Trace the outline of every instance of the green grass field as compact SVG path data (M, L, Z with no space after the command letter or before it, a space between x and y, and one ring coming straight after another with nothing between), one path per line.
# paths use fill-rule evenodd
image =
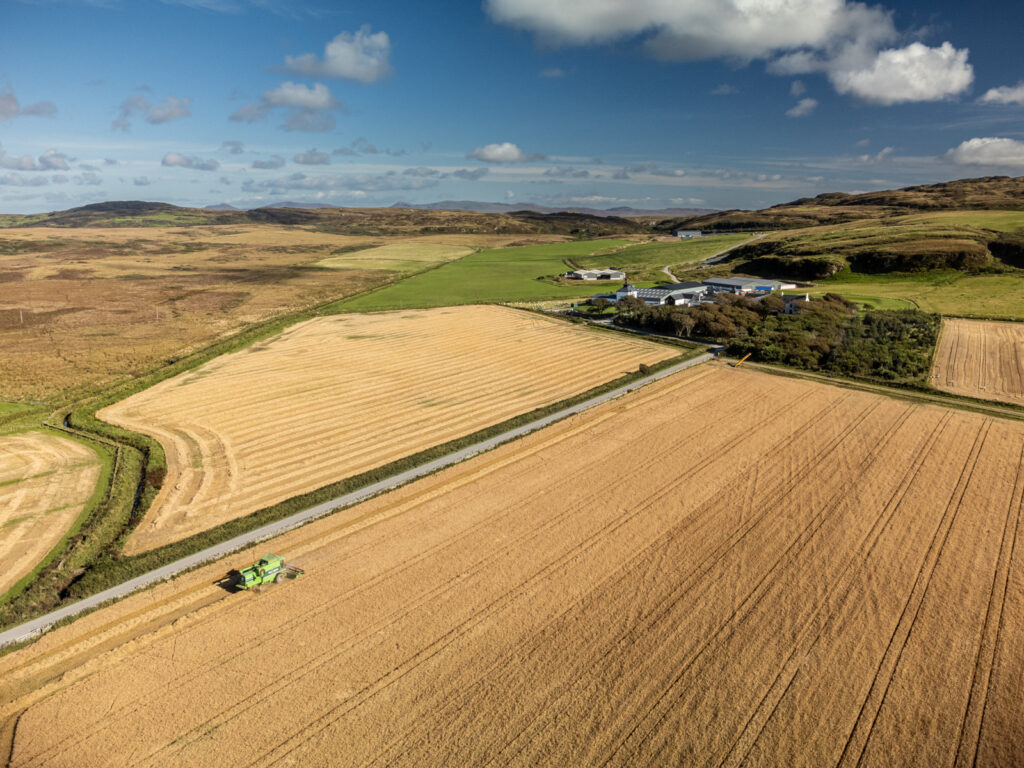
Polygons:
M565 258L578 262L597 252L605 252L623 245L625 241L601 240L484 250L406 279L387 287L339 303L333 307L339 311L356 312L391 309L420 308L478 303L583 298L608 289L608 284L583 283L563 286L537 278L554 276L566 270Z
M475 249L465 246L425 242L400 242L349 252L315 262L314 266L333 269L384 270L409 274L421 271L431 266L460 258L472 253Z
M657 283L668 281L662 269L667 266L682 266L700 260L751 238L748 234L736 235L724 235L677 242L651 242L631 245L606 256L573 258L574 262L585 268L614 267L625 271L629 280L634 283L645 282Z
M939 222L976 227L1003 232L1017 232L1024 231L1024 211L973 211L965 210L963 211L947 211L913 215L899 218L898 223L909 224Z
M926 311L944 314L986 318L1012 318L1024 320L1024 273L970 275L951 271L934 272L917 275L871 275L851 273L844 270L833 280L819 281L810 292L815 295L833 292L855 301L866 303L877 309L893 309L917 307Z

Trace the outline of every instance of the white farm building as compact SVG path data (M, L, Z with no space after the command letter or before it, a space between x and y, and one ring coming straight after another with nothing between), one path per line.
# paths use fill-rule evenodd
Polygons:
M723 278L712 278L704 280L703 284L716 292L730 292L742 295L750 293L765 293L796 288L796 284L759 278L737 277L725 277Z
M624 284L615 294L616 301L629 297L634 297L642 300L649 305L665 305L692 306L698 304L709 292L708 286L701 283L691 282L684 282L675 284L663 285L652 288L637 288L630 284Z
M576 280L587 280L591 281L600 280L625 280L626 276L624 272L616 269L607 268L605 269L579 269L564 273L563 277Z

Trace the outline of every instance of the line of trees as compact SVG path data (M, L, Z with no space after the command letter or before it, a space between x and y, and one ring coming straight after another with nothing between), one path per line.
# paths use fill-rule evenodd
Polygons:
M630 298L619 302L618 324L689 338L703 338L723 343L729 355L740 356L750 353L753 360L840 375L881 380L886 382L924 385L927 381L940 323L939 316L915 310L876 310L859 313L855 304L833 293L799 304L799 310L791 315L784 314L785 303L779 297L771 295L758 299L718 293L714 303L694 307L648 306L638 299Z

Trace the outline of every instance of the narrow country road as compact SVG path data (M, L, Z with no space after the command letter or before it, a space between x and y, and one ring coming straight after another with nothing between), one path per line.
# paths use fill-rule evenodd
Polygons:
M767 233L760 233L749 239L733 245L701 260L700 267L703 268L722 261L731 251L741 246L747 245L766 236Z
M280 534L327 515L341 508L350 506L470 458L568 417L582 412L641 388L651 383L712 359L713 355L705 353L606 393L447 455L345 495L320 504L191 555L35 619L0 633L0 647L24 641L44 632L55 623L170 578L178 574Z
M756 240L764 237L766 233L760 233L746 240L728 247L700 260L696 265L699 269L718 262L724 259L727 254L740 246L748 244ZM662 270L670 279L674 283L680 282L671 270L671 265L666 265Z

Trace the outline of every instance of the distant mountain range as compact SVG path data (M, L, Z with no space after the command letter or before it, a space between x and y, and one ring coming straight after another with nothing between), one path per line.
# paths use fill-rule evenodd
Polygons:
M456 200L446 200L432 203L418 204L398 202L389 207L398 209L470 211L482 213L509 213L519 211L529 211L539 213L555 213L567 211L595 216L628 218L643 217L690 217L715 213L720 209L696 208L636 209L629 207L618 207L606 209L572 206L552 207L529 202L515 203L493 203L477 201ZM288 201L282 201L260 206L258 208L287 208L312 210L344 207L321 203ZM209 210L241 210L227 203L205 206Z
M504 203L494 203L459 200L446 200L434 203L418 204L399 202L390 207L424 210L467 210L486 213L506 213L525 210L541 213L552 213L568 211L597 216L636 217L678 217L704 215L716 212L720 209L698 208L636 209L628 206L613 207L609 209L575 206L552 207L528 202Z

